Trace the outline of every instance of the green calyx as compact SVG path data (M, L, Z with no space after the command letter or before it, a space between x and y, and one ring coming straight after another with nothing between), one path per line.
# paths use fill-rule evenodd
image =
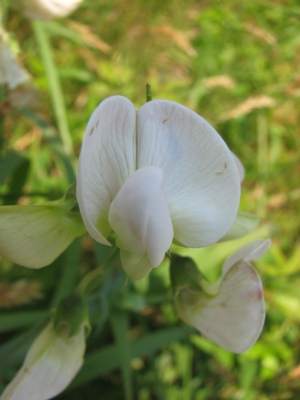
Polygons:
M88 310L86 303L84 299L79 293L73 293L61 300L56 311L53 322L54 330L59 333L67 331L68 337L72 337L78 333L84 324L88 334L90 329L89 324Z
M151 87L149 83L147 83L146 86L146 102L148 102L152 100L152 98Z
M185 257L176 258L175 262L172 262L170 268L171 282L174 293L175 293L183 287L187 287L196 292L202 292L201 281L204 278L193 261L189 258Z

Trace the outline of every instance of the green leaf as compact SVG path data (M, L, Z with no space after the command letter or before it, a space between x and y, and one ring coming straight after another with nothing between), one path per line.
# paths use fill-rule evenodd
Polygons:
M51 302L52 307L56 307L60 300L69 294L74 290L79 270L79 264L81 260L81 256L82 248L80 244L80 239L76 238L74 241L65 252L63 256L62 269L55 288L55 292Z
M6 198L5 197L4 205L12 204L12 201L15 205L18 199L21 195L22 190L26 182L28 175L28 174L30 167L30 162L28 159L24 159L21 162L14 171L12 175L12 178L9 187L9 191Z
M111 315L112 328L118 352L118 357L123 379L125 398L127 400L133 400L133 392L130 359L131 361L131 344L128 337L129 325L128 315L124 312L114 311Z
M25 159L17 153L14 151L10 151L6 153L6 154L0 161L0 186L4 183L6 178L14 172L21 164Z
M0 315L0 332L4 332L6 331L13 330L30 326L41 320L47 316L48 312L46 311L26 311L24 312L13 312L5 314Z
M70 386L68 390L86 384L101 375L109 372L114 369L122 367L121 366L118 355L118 349L117 345L113 345L94 351L86 357L83 367ZM166 328L147 335L132 342L131 346L132 352L131 357L134 358L150 356L164 347L175 341L184 339L196 330L195 329L185 326L178 328Z

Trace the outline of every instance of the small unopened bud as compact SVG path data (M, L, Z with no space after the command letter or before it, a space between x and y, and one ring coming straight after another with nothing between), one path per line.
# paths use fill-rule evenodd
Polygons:
M54 317L35 340L27 353L25 360L20 370L4 391L0 399L3 400L22 400L26 399L35 400L47 400L52 398L62 392L70 383L82 365L85 349L86 330L89 329L89 324L86 306L83 299L78 294L73 294L62 300Z

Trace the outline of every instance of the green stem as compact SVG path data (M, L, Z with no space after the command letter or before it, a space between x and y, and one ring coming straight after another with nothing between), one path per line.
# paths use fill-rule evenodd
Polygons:
M87 295L95 289L98 285L101 286L102 284L103 279L98 280L99 277L102 277L107 269L112 267L115 265L116 261L119 257L119 250L116 246L112 252L107 261L101 266L93 270L85 275L79 284L77 288L77 290L82 296L86 296Z
M68 125L67 116L62 89L59 80L57 68L54 59L51 45L44 22L36 21L32 21L32 24L35 35L43 61L48 80L51 99L60 135L64 150L67 156L72 160L74 166L75 158L71 137Z
M8 5L8 1L6 0L1 0L0 13L0 26L4 28L5 24L6 26L6 21Z
M151 85L147 83L146 86L146 102L148 102L152 100Z

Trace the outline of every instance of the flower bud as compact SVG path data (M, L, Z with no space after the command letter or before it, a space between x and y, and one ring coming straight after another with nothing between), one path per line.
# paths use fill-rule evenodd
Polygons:
M27 353L25 360L20 370L4 391L0 399L3 400L22 400L26 399L35 400L47 400L52 398L62 392L70 383L82 365L85 349L85 342L86 332L89 327L86 304L83 299L77 294L72 294L63 300L60 304L54 317L35 340Z

